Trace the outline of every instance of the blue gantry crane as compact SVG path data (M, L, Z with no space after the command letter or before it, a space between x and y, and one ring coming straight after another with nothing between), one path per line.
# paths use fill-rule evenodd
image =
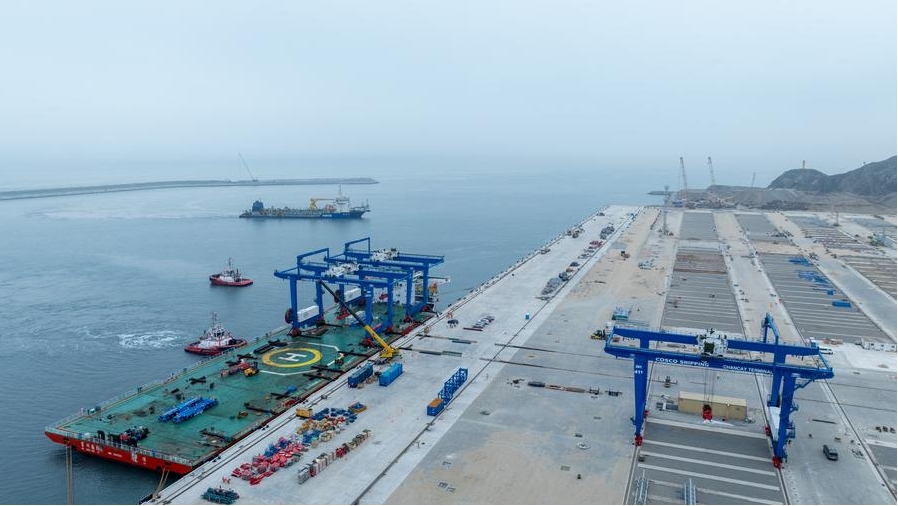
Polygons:
M641 446L643 427L647 411L648 362L654 361L659 363L717 369L753 374L772 375L771 391L766 412L767 424L764 431L772 438L774 448L773 465L779 469L787 457L785 446L794 436L794 426L790 421L790 414L799 408L793 401L795 391L806 386L815 380L833 378L833 371L817 347L781 344L779 334L772 317L768 312L762 322L762 339L755 341L729 338L712 330L696 335L677 334L633 328L614 327L606 342L604 351L616 357L633 360L634 380L635 415L632 419L635 425L635 445ZM734 358L726 355L727 350L738 350L763 353L763 358L756 360ZM659 343L675 343L695 346L695 352L675 352L662 349ZM815 357L813 365L786 362L788 356L801 357ZM768 332L772 332L774 339L772 343L768 342ZM622 338L615 342L614 336Z
M423 310L429 310L433 307L428 289L431 278L430 269L444 262L444 256L403 253L394 248L375 250L371 249L370 236L357 240L345 242L343 254L335 256L336 261L351 261L378 270L390 270L404 272L406 276L405 283L406 288L405 301L407 316L411 317ZM421 296L418 301L414 295L414 286L418 277L420 277L422 287ZM364 244L363 248L355 247Z
M287 321L296 331L303 326L322 322L325 310L324 291L320 281L338 285L337 293L347 304L364 301L365 305L364 323L370 325L373 319L372 310L375 289L383 289L387 295L386 332L392 332L393 316L393 290L399 282L406 282L405 320L410 321L412 316L423 310L432 308L426 288L419 302L413 298L415 277L423 277L425 288L429 278L429 268L443 262L442 256L400 254L395 249L375 251L370 251L370 237L346 243L344 253L332 256L328 247L297 255L296 267L274 272L276 277L290 281L291 305L287 313ZM301 281L315 282L316 311L313 315L301 314L297 305L297 284ZM359 296L347 297L346 285L358 286L360 290ZM363 241L368 243L368 252L352 250L350 246Z

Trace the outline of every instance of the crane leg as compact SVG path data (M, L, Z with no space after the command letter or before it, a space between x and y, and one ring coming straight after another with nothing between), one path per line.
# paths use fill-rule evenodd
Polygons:
M639 447L642 443L643 438L642 434L644 421L647 413L646 407L648 363L647 358L637 356L634 360L634 397L635 409L633 421L635 426L635 433L634 444Z

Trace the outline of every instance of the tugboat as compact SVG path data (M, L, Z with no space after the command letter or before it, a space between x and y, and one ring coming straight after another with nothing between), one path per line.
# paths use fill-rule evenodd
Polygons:
M239 270L233 267L231 258L228 259L228 264L220 273L211 275L210 274L209 279L212 285L225 286L232 286L241 287L251 285L254 280L242 277Z
M217 314L213 312L211 325L198 340L185 346L185 351L188 352L203 355L217 355L230 350L244 346L248 343L245 339L237 338L224 328L218 320Z

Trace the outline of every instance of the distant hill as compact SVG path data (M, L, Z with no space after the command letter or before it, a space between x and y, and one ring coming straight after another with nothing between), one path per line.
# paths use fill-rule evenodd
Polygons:
M743 187L716 185L704 190L691 190L679 193L680 198L686 201L688 207L707 208L723 208L736 207L760 209L829 211L837 209L847 212L895 215L898 198L898 155L882 161L866 164L862 167L845 173L830 176L814 169L802 169L788 170L772 182L767 188Z
M795 169L786 171L769 185L767 189L788 189L821 194L836 193L848 193L868 197L885 197L895 194L898 181L898 157L894 156L885 160L868 164L843 174L827 175L817 170L811 169Z

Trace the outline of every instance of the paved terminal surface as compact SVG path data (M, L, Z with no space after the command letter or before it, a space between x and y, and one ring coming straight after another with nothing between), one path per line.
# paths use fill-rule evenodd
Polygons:
M788 445L788 458L781 471L771 465L772 447L763 429L771 379L765 376L654 363L649 369L648 414L642 447L633 446L633 363L603 353L604 341L590 338L595 330L604 328L616 306L631 307L630 322L653 328L702 330L712 326L755 339L765 312L773 315L784 341L801 343L810 338L801 329L814 319L791 300L819 295L812 285L783 297L785 274L767 275L767 258L818 255L812 267L849 301L884 343L895 343L895 298L875 282L840 261L842 254L877 258L894 267L894 249L859 247L855 242L807 239L787 213L669 210L664 221L660 209L612 206L580 223L581 233L560 235L446 309L427 327L401 341L403 372L388 388L369 383L353 390L340 380L300 405L316 411L326 407L344 408L358 401L367 406L357 420L307 452L300 462L270 475L254 486L230 474L281 437L293 435L302 420L290 412L159 493L155 503L198 504L207 487L231 488L241 496L237 504L682 504L691 485L697 504L895 504L896 469L896 353L861 349L835 321L821 317L829 332L834 379L809 384L796 392L795 439ZM744 398L748 414L743 420L717 417L703 424L699 416L664 408L682 392ZM328 453L367 429L371 436L300 485L296 471L321 453ZM426 416L426 406L458 368L468 369L468 378L439 417ZM609 223L616 229L597 251L587 249ZM801 213L803 222L824 229L832 218ZM564 272L572 279L545 293L546 282ZM823 443L838 449L840 460L827 460L822 451ZM478 329L472 325L488 315L492 320ZM852 226L868 223L859 216ZM670 234L659 233L665 221Z
M718 504L782 504L785 500L777 470L771 466L766 438L763 434L717 427L697 427L694 423L680 422L659 417L648 422L645 432L651 436L644 441L639 453L643 460L636 465L637 479L632 482L634 500L642 477L649 480L644 485L648 502L678 504L683 502L684 488L691 478L697 488L696 495L701 496L703 503Z

